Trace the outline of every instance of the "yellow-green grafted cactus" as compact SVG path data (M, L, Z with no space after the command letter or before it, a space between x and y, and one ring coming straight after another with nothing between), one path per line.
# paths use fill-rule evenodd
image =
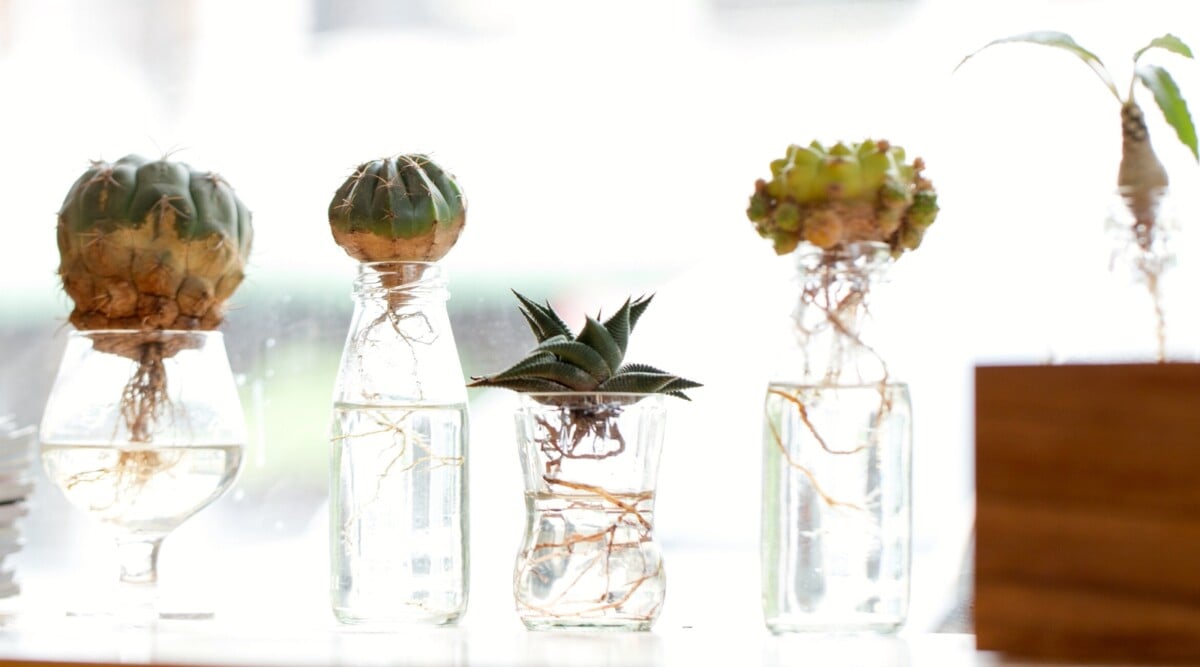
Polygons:
M443 257L456 242L466 222L466 199L455 178L425 155L412 154L374 160L360 165L335 193L328 212L332 233L337 243L351 256L363 262L435 261Z
M252 239L251 214L227 182L214 172L198 171L183 163L129 155L113 163L97 161L73 184L58 215L57 237L61 260L59 271L65 289L75 305L69 321L80 330L113 329L214 329L222 322L226 302L243 279Z
M895 256L919 246L926 229L933 223L938 211L936 193L931 182L922 176L924 164L920 157L908 164L903 149L883 141L868 140L861 143L839 143L828 149L816 141L807 147L793 145L788 147L785 157L771 162L771 180L757 180L747 213L760 235L772 242L778 255L790 253L803 241L825 250L832 250L856 242L869 241L887 243Z

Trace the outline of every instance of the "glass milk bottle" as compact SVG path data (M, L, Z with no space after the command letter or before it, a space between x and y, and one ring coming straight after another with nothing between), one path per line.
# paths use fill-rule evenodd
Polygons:
M362 263L354 290L355 308L336 383L331 434L331 498L330 503L331 597L334 614L344 624L452 623L463 614L467 603L468 573L467 451L468 431L465 384L445 305L448 295L444 271L434 264L415 262Z

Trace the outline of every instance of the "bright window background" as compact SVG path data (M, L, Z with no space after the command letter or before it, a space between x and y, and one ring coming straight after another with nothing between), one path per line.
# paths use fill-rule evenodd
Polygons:
M65 341L70 304L57 285L54 211L89 159L175 151L175 158L225 175L253 211L257 237L248 275L224 327L252 433L243 474L232 492L179 529L163 547L163 577L218 583L251 552L277 555L281 569L257 574L258 591L303 587L321 605L325 588L328 400L350 314L353 264L331 240L324 213L334 190L359 161L396 152L429 152L458 176L470 200L468 227L448 259L453 325L467 375L499 370L530 346L507 287L553 301L575 325L586 311L615 309L627 294L658 293L629 355L704 382L693 403L673 405L659 488L658 531L664 550L752 555L758 544L761 405L775 341L787 331L790 268L754 234L743 212L754 181L790 142L884 137L925 158L944 211L919 252L900 260L874 306L894 375L912 384L916 422L914 628L931 629L950 605L971 519L971 366L982 360L1042 361L1115 336L1118 346L1142 346L1150 324L1140 301L1118 302L1107 289L1105 219L1119 155L1117 106L1095 77L1071 57L1031 47L997 48L951 74L961 57L993 38L1034 29L1063 29L1103 56L1126 82L1128 53L1168 29L1197 45L1195 4L1187 1L729 0L642 2L293 0L253 3L230 0L0 0L0 192L5 222L0 254L0 410L36 423ZM471 394L472 608L470 615L508 614L511 565L523 522L521 483L512 437L510 394L488 390ZM113 578L115 565L107 537L40 479L19 569L29 596L54 576ZM1144 96L1153 135L1173 176L1183 228L1194 227L1197 168ZM1196 355L1196 300L1168 305L1177 356ZM1195 64L1167 57L1185 94L1200 103ZM1172 279L1196 292L1195 262L1184 262ZM1184 237L1179 254L1200 257Z

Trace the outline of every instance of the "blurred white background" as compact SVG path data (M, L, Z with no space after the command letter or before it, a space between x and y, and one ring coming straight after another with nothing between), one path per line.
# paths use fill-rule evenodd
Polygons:
M789 143L886 138L925 158L944 210L919 251L900 260L874 304L893 375L911 382L915 414L915 568L912 628L933 629L950 606L971 518L971 368L977 363L1151 350L1150 307L1135 296L1126 303L1107 272L1108 244L1104 231L1120 147L1118 106L1094 75L1068 55L1028 46L997 47L952 73L963 56L994 38L1036 29L1065 30L1103 57L1125 82L1132 51L1169 30L1198 46L1196 3L1158 0L690 0L585 2L450 0L176 0L0 0L0 196L6 221L0 251L0 411L36 423L65 340L69 304L56 278L55 210L89 159L165 154L226 176L253 211L257 236L249 274L224 328L253 432L243 473L233 492L180 528L164 545L163 578L255 596L290 590L324 605L327 426L332 382L349 318L353 264L330 239L325 212L333 192L357 162L397 152L428 152L458 176L470 200L467 230L449 257L452 316L466 374L504 368L530 345L507 287L553 301L578 326L584 311L616 308L628 293L658 293L628 356L706 383L673 407L659 487L658 533L669 565L672 553L707 553L757 574L762 399L778 336L786 333L791 269L753 231L743 212L754 182ZM472 618L511 620L511 568L524 517L511 422L512 395L492 390L471 395ZM27 599L51 595L56 577L114 579L114 556L106 535L41 482L18 567ZM1195 234L1179 238L1180 264L1166 289L1173 356L1195 359L1197 339ZM1195 227L1197 166L1143 94L1157 149L1172 175L1183 232ZM1200 101L1196 64L1164 55L1186 97ZM739 613L758 613L754 587L737 601ZM670 586L696 590L707 582L673 578Z

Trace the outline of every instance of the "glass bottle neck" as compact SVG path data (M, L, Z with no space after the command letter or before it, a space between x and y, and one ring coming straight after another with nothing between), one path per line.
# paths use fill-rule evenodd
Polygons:
M801 350L802 378L808 384L861 384L881 382L888 379L886 364L865 337L864 330L869 320L869 301L873 286L883 281L884 275L892 260L888 246L877 243L861 243L830 251L822 251L815 248L798 251L797 256L799 294L793 316L796 339Z

